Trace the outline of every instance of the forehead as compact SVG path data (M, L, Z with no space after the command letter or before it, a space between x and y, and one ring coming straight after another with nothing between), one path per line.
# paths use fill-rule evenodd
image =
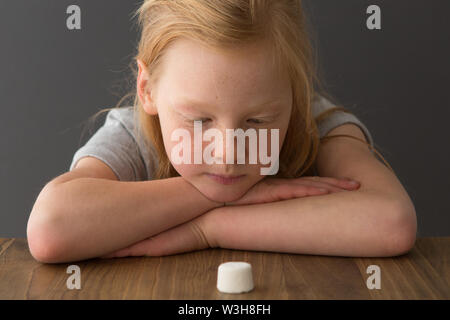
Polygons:
M180 39L173 43L164 56L163 69L159 86L173 98L182 97L190 97L210 103L230 99L237 103L247 101L251 98L257 105L259 99L261 104L285 94L290 94L290 82L284 70L280 70L273 62L272 50L266 43L254 43L231 49L214 49L192 40Z

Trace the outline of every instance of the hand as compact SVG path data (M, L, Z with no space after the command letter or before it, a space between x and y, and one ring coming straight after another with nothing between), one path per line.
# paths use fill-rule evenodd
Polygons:
M102 256L99 258L108 258L132 256L162 256L205 249L212 247L217 247L212 237L207 231L207 224L206 220L211 213L217 209L213 209L208 212L180 225L162 232L156 235L143 240L124 248Z
M320 195L338 192L355 190L359 188L360 185L357 181L356 184L351 184L349 179L345 178L339 178L312 176L306 176L294 179L272 178L266 177L257 183L251 188L238 200L226 203L227 206L234 205L243 205L261 203L271 202L303 197Z

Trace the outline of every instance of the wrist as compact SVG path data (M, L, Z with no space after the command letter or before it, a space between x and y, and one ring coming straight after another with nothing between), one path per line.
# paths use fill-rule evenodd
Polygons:
M222 206L211 210L199 217L200 219L200 223L206 237L211 248L216 248L220 247L220 236L221 220L226 212L224 212L230 209Z

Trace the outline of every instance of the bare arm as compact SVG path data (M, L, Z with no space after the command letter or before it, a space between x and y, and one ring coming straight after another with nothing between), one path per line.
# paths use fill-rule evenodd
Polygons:
M318 169L321 176L332 177L346 176L358 181L362 184L358 190L333 193L259 204L228 206L214 209L187 223L162 233L150 241L143 242L119 252L115 256L138 255L165 255L212 247L220 247L232 249L283 252L305 254L372 257L400 255L408 251L413 247L415 241L417 225L415 209L413 203L393 172L373 157L365 145L352 139L343 137L334 139L321 146L318 158ZM364 140L363 133L354 125L348 123L333 130L329 134L348 134Z
M230 206L216 208L192 220L112 254L105 257L137 256L141 255L160 256L213 247L220 247L233 249L284 252L306 254L349 256L393 256L405 253L411 249L415 241L417 224L414 205L401 184L392 172L377 160L373 156L362 143L346 138L340 138L321 146L318 162L318 169L322 176L335 177L344 176L353 178L361 183L359 190L334 193L259 204ZM352 124L340 126L330 133L353 135L363 139L362 132Z
M32 210L28 224L28 239L31 250L41 262L63 262L81 260L96 257L129 245L192 219L197 216L221 205L208 199L182 177L176 177L167 179L136 182L115 181L88 177L80 178L62 183L41 192Z
M415 241L417 225L414 205L395 174L373 156L363 143L344 137L332 140L321 146L318 158L318 168L320 175L329 177L344 176L353 178L361 183L361 187L357 190L256 205L217 208L204 217L205 233L209 235L211 243L226 248L326 255L351 256L390 256L405 253L411 249ZM364 140L363 133L355 125L347 124L332 130L330 134L348 134Z
M357 190L269 203L243 206L216 208L208 216L206 232L212 235L212 246L231 249L265 251L320 255L373 257L397 255L409 250L412 245L408 231L409 226L402 217L403 213L400 206L396 207L388 198L379 195Z

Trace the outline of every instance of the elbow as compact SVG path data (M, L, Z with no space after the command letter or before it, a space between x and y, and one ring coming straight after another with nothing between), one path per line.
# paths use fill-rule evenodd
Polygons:
M61 244L62 242L57 235L52 222L38 221L34 221L30 219L27 226L27 240L30 253L35 260L42 263L57 263L66 262L62 259L64 251Z
M27 236L28 244L30 253L35 260L42 263L57 263L61 262L58 256L57 251L54 244L48 241L47 241L45 237L33 236L34 237Z
M51 198L44 189L40 194L33 207L28 220L26 234L27 232L27 240L30 253L35 260L42 263L56 263L65 262L61 259L64 251L62 244L63 243L58 235L56 221L51 204Z
M415 207L411 201L401 203L397 203L390 208L392 209L388 211L389 215L385 220L383 233L386 235L382 238L386 239L384 243L385 256L390 257L398 256L406 254L412 250L415 244L417 229L417 221Z

